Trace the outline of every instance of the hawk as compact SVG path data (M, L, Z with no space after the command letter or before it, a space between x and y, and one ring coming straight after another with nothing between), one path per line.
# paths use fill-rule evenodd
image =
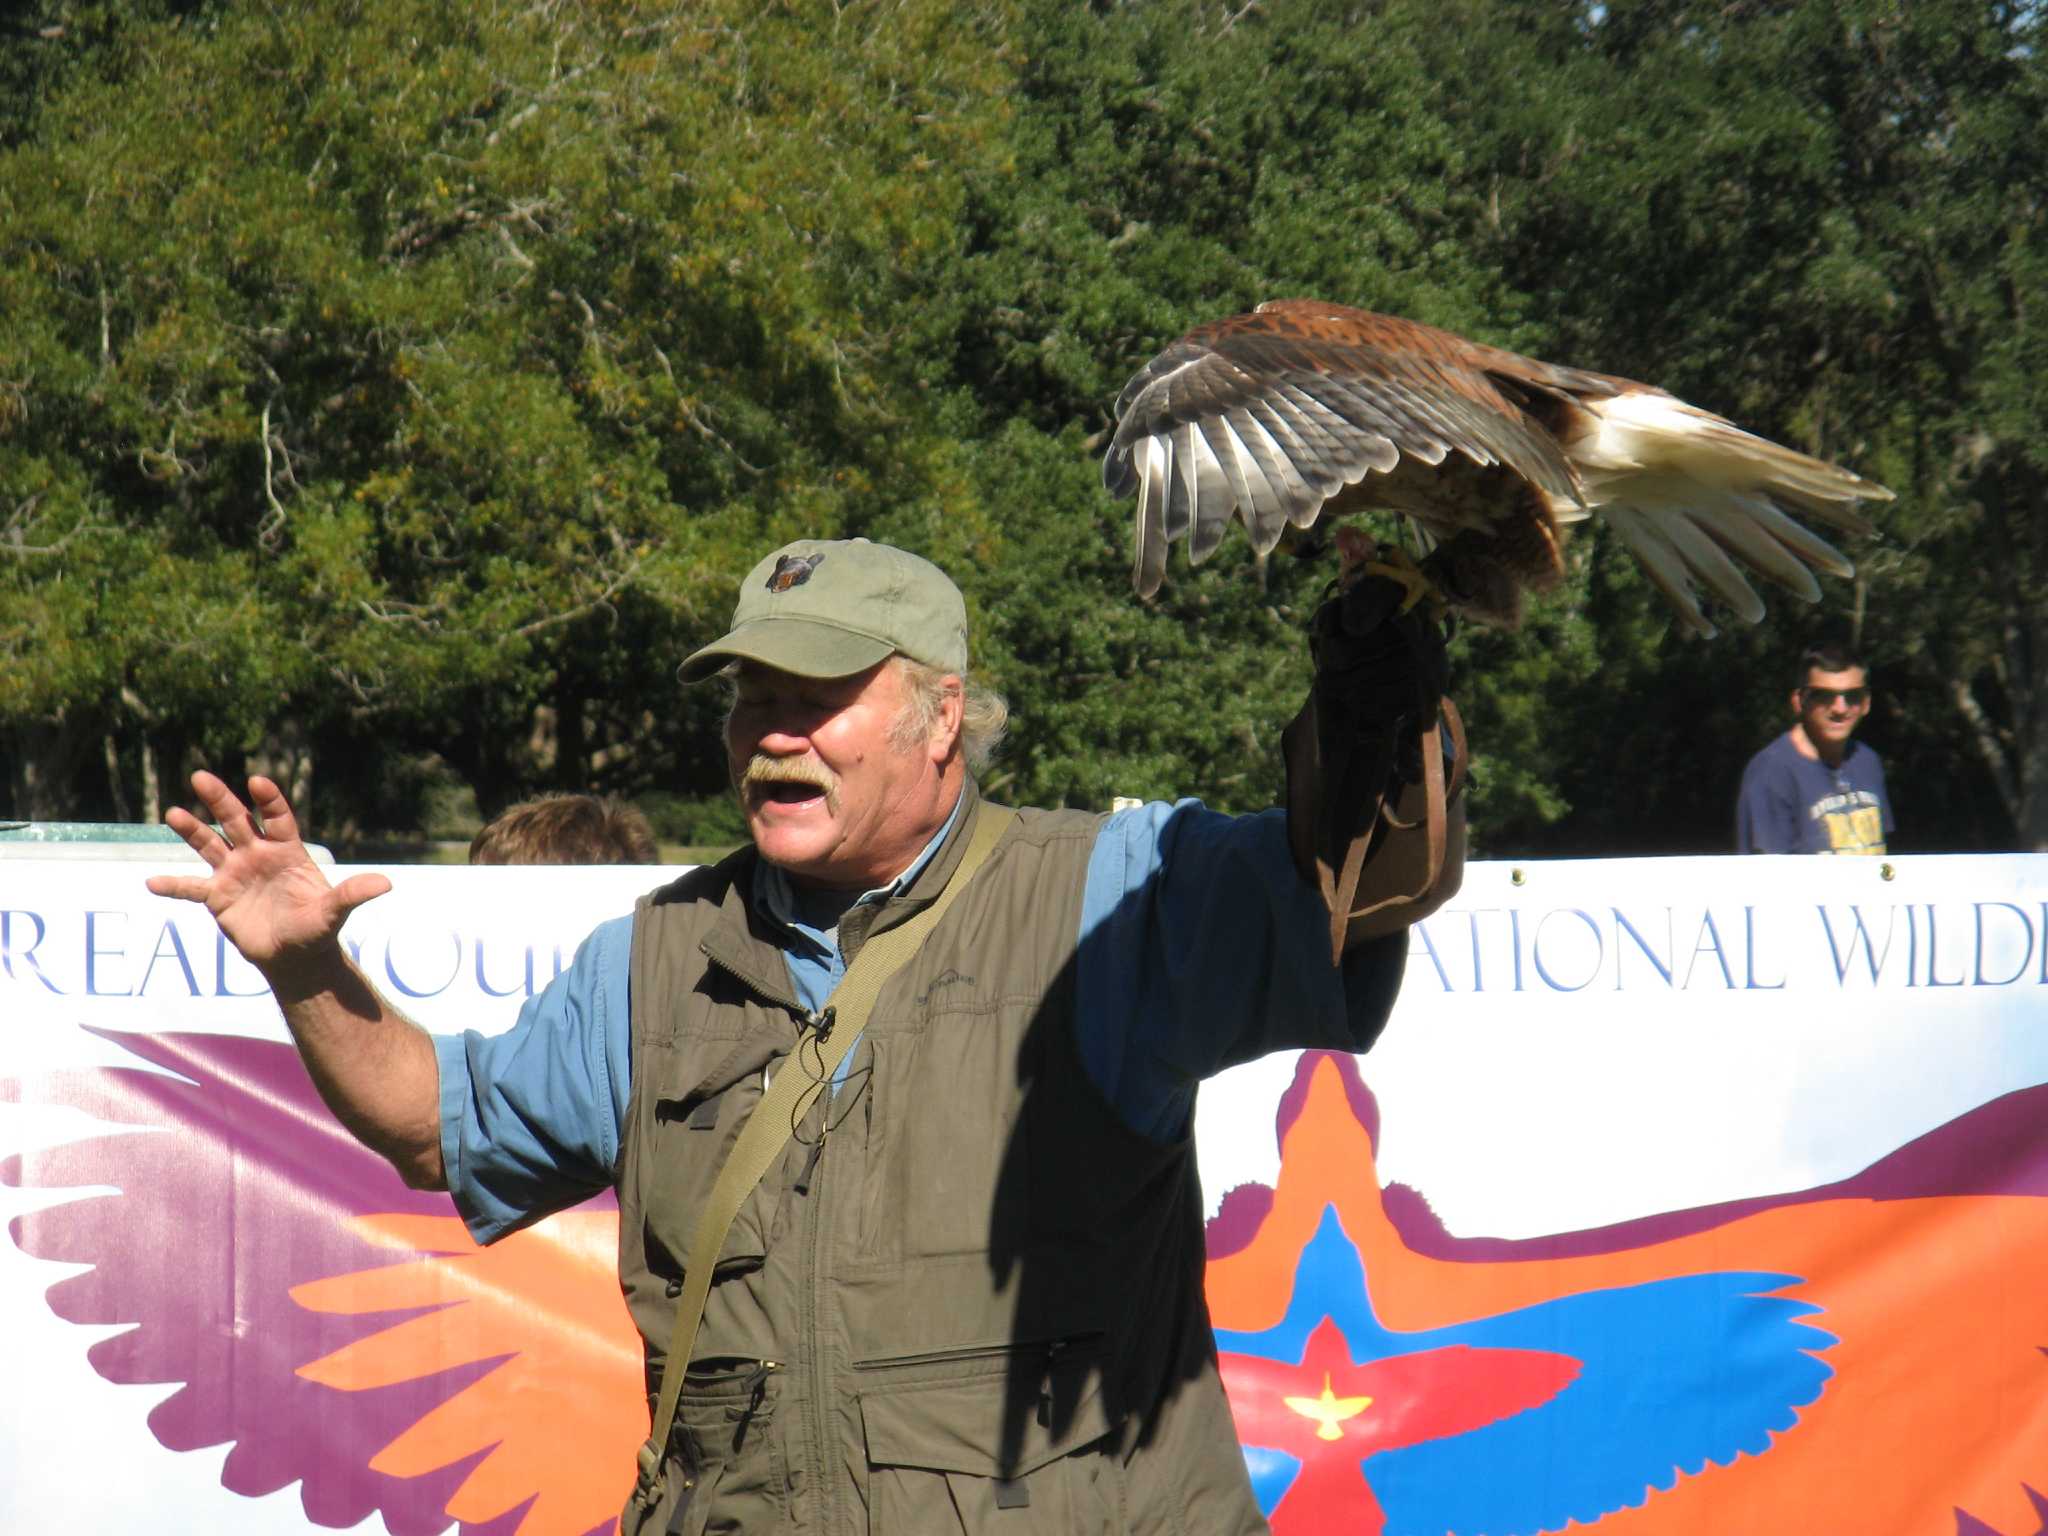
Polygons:
M1263 557L1286 531L1351 511L1382 509L1414 520L1431 549L1421 568L1452 609L1484 622L1515 624L1524 591L1541 591L1561 579L1564 526L1597 514L1623 539L1689 630L1715 633L1700 600L1704 591L1749 623L1765 612L1743 566L1810 602L1820 598L1814 571L1852 577L1853 563L1794 516L1855 536L1873 533L1857 504L1892 499L1884 486L1764 439L1654 387L1624 378L1547 363L1412 321L1314 300L1287 299L1193 329L1146 364L1123 389L1102 476L1112 496L1137 495L1134 586L1148 596L1162 584L1169 542L1184 539L1193 564L1213 553L1235 514Z

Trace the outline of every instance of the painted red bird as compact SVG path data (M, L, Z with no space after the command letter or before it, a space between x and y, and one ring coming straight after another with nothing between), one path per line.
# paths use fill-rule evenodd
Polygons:
M1645 383L1535 360L1416 322L1310 299L1285 299L1193 329L1145 365L1122 390L1103 483L1115 497L1137 493L1134 586L1148 596L1162 584L1169 542L1185 539L1194 564L1214 552L1235 514L1263 557L1290 527L1307 528L1323 517L1376 508L1412 518L1432 547L1422 570L1451 608L1488 623L1514 624L1525 592L1552 587L1562 576L1563 525L1597 514L1619 534L1690 630L1712 635L1702 591L1750 623L1765 610L1743 567L1812 602L1821 595L1813 572L1853 576L1852 562L1794 515L1849 535L1873 533L1857 504L1892 499L1889 490L1849 471L1768 441Z
M1210 1221L1206 1293L1224 1377L1256 1494L1276 1536L1527 1536L1590 1529L1599 1536L2048 1536L2048 1132L2048 1084L2018 1089L1964 1113L1835 1183L1648 1215L1601 1228L1510 1238L1450 1234L1421 1189L1381 1180L1383 1122L1357 1057L1310 1050L1275 1111L1281 1163L1273 1186L1240 1185Z

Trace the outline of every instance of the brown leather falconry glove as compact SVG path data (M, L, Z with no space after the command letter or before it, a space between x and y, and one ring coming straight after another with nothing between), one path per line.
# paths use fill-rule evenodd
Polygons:
M1283 734L1290 842L1299 871L1319 889L1330 914L1333 963L1341 962L1350 921L1371 911L1419 902L1435 887L1444 863L1448 807L1464 786L1466 754L1461 718L1445 691L1450 673L1442 628L1420 603L1401 611L1410 590L1388 576L1364 575L1327 597L1311 619L1309 640L1316 671L1308 700ZM1418 888L1361 901L1360 877L1391 831L1425 830L1428 841L1427 874ZM1396 813L1405 787L1423 786L1425 821L1401 821Z

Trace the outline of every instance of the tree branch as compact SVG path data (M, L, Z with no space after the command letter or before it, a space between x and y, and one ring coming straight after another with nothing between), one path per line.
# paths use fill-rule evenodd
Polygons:
M272 435L270 425L271 404L266 401L261 420L261 430L264 466L264 494L270 510L256 530L257 543L267 552L276 552L288 514L275 493Z
M660 365L670 386L676 392L677 406L687 424L702 437L724 450L748 474L759 475L765 471L747 460L732 443L720 434L705 421L701 412L681 392L668 357L660 346L650 343L650 348Z
M2000 741L1997 729L1965 680L1952 676L1947 684L1951 699L1969 728L1970 738L1991 775L2002 802L2016 827L2020 824L2021 805L2017 783Z
M613 573L602 590L578 605L529 622L513 631L519 636L526 637L572 622L592 612L611 607L611 599L633 582L637 575L642 560L636 557L623 571Z
M22 556L56 554L61 552L82 532L87 531L90 525L82 518L52 544L29 544L26 540L26 528L43 496L39 491L18 503L4 525L0 525L0 551Z
M368 618L383 624L410 624L430 633L438 629L434 618L441 610L440 605L421 605L390 599L375 604L365 599L359 599L357 605Z
M516 129L534 116L557 95L593 69L602 61L602 55L563 74L558 71L561 41L558 37L556 44L550 84L538 93L527 104L484 137L486 145L495 146L503 134Z

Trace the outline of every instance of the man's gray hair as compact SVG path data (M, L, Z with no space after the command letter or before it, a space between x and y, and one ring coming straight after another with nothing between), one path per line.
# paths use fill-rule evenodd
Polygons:
M947 689L943 681L950 676L958 676L962 693L961 750L968 768L979 776L993 759L1006 733L1010 709L1003 696L967 675L950 673L899 655L891 659L903 682L903 705L891 729L891 740L900 747L911 748L928 739L939 719Z

